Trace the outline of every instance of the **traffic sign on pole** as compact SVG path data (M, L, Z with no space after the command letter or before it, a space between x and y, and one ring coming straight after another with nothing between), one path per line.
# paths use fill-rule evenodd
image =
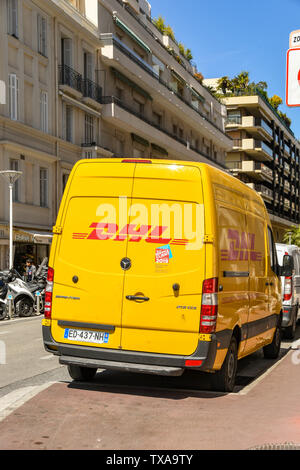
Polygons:
M289 49L287 53L287 66L286 89L286 102L287 106L291 107L295 107L300 106L300 47L298 48Z

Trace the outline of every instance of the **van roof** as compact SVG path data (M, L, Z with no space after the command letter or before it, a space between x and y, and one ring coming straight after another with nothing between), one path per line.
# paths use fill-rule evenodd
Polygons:
M199 162L161 159L138 159L130 157L126 157L122 158L92 159L83 159L78 161L72 170L75 172L79 165L92 165L101 163L120 164L150 164L148 165L154 164L174 166L197 167L201 170L201 173L206 175L212 183L220 187L224 186L224 188L230 186L231 191L234 191L243 195L248 201L252 201L264 214L270 226L271 224L264 202L260 195L254 190L241 181L225 171L208 164ZM256 209L255 213L259 213Z

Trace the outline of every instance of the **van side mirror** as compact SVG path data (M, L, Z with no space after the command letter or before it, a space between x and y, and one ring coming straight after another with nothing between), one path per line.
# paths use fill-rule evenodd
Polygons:
M287 277L291 277L293 273L294 267L294 261L292 256L288 255L284 255L283 258L283 264L281 268L281 275Z

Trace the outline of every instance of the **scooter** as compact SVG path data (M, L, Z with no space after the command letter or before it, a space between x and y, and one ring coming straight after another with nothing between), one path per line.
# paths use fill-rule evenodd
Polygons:
M47 281L48 265L47 267L48 258L44 258L44 259L36 272L34 280L26 283L28 289L35 297L34 312L35 310L36 315L42 314L44 311L44 304L45 292Z
M18 272L13 269L8 271L3 271L1 274L2 283L1 304L0 306L2 313L0 316L0 320L5 318L7 315L10 299L11 298L13 302L14 310L14 315L22 317L28 317L33 314L35 301L35 297L29 290L26 284L22 279ZM7 306L5 311L4 304Z

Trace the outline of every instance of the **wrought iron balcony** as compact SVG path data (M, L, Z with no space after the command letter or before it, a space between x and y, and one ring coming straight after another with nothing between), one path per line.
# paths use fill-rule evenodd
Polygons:
M95 83L89 79L84 79L83 78L82 83L83 96L86 97L90 98L98 102L99 103L101 103L102 95L102 88Z
M91 98L101 104L102 94L102 88L95 83L91 80L87 78L83 78L81 74L77 72L70 67L66 65L62 65L58 67L59 69L59 85L66 85L74 89L79 92L85 97Z
M77 72L70 67L66 65L60 65L62 66L58 66L59 72L59 84L62 85L66 85L72 88L81 93L82 93L82 75Z

